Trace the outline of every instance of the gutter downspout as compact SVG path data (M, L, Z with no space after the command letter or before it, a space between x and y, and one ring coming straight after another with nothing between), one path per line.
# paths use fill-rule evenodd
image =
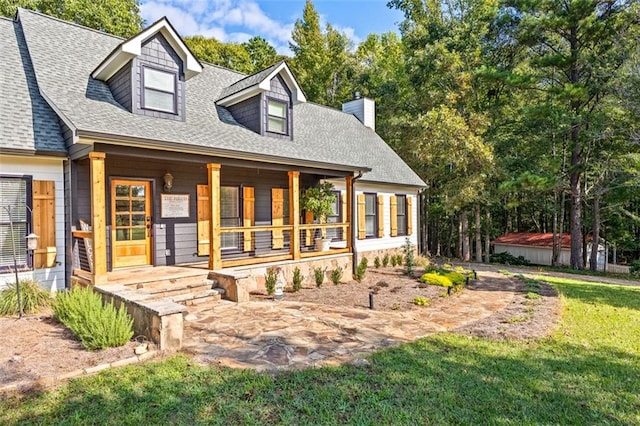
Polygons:
M353 254L352 259L352 272L354 275L358 265L358 257L356 239L357 233L355 225L354 227L355 220L354 220L357 216L357 198L355 188L355 182L363 176L363 172L359 171L357 176L353 178L352 185L352 196L351 205L352 209L351 214L352 221L351 226L351 232L352 250Z

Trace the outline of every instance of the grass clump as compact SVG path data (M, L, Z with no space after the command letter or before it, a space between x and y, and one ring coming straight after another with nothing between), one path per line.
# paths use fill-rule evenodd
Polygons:
M354 276L357 282L362 282L366 274L366 270L368 265L368 259L365 257L363 257L356 268L356 270Z
M313 270L315 283L318 288L322 285L324 281L327 268L318 267L314 267Z
M97 350L112 347L122 346L130 340L133 335L133 321L126 311L126 307L122 304L118 310L112 303L103 304L101 296L90 288L76 288L66 294L58 294L52 306L56 317L72 331L76 337L80 340L84 347L90 350Z
M19 286L21 306L22 312L26 314L36 313L41 309L49 306L51 302L51 296L49 292L41 286L38 281L30 279L19 280ZM12 283L5 289L0 292L0 315L4 316L17 315L18 313L17 299L18 301L16 284Z
M429 299L424 297L418 296L416 297L414 297L413 302L415 305L420 306L429 306Z
M295 268L293 272L293 279L292 277L293 285L293 291L296 292L300 291L302 283L304 279L304 277L298 267L295 267Z
M330 273L330 278L334 285L338 285L341 281L343 274L343 269L339 266L338 266Z

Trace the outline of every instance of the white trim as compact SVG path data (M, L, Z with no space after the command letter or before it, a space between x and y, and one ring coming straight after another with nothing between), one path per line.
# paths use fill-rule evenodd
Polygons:
M157 33L161 33L170 45L183 61L184 65L185 80L188 80L203 71L203 67L199 62L191 53L188 48L177 33L173 29L166 17L163 17L155 23L135 36L123 42L92 72L91 76L96 79L106 81L133 58L141 55L142 49L142 43Z

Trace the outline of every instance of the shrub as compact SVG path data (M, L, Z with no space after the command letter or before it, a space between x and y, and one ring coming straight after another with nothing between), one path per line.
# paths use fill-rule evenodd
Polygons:
M464 285L466 281L466 277L462 273L453 271L449 271L441 275L447 278L451 281L453 285Z
M129 341L133 335L133 321L127 312L123 303L117 311L113 303L103 304L101 296L89 288L76 288L65 294L58 294L53 305L54 313L59 320L68 327L87 349L94 350L120 346Z
M500 253L494 253L490 258L490 262L516 266L526 266L530 264L530 262L522 256L516 257L507 252L502 252Z
M396 257L396 263L399 267L400 266L403 264L403 256L402 254L398 254L394 257Z
M338 285L340 282L342 278L343 274L343 269L339 266L338 266L331 272L330 277L331 281L335 284L333 285Z
M355 275L354 273L356 281L360 282L364 279L366 272L366 271L368 264L368 259L365 257L363 257L356 268Z
M302 281L304 280L304 276L301 273L300 269L296 266L293 272L293 290L294 292L298 292L301 288Z
M382 261L382 265L383 267L387 267L388 266L390 261L389 255L388 253L384 255Z
M327 268L315 267L314 266L313 270L316 287L320 287L324 281L325 275Z
M403 246L404 258L404 266L405 264L404 273L410 276L412 275L416 265L415 253L414 252L414 247L409 238L407 237Z
M394 254L392 257L391 255L391 263L392 267L396 267L398 264L397 258Z
M453 287L453 282L447 277L433 272L431 273L426 273L421 276L420 279L421 282L426 284L439 286L446 287Z
M275 268L269 268L267 269L267 273L265 276L265 284L266 290L268 295L273 295L275 291L275 287L277 282L278 274L279 271Z
M49 306L51 301L51 296L49 292L40 285L38 281L29 279L20 280L19 285L21 305L22 312L27 314L32 313L36 313L42 308ZM5 289L0 292L0 315L14 315L18 314L17 299L17 293L16 284L12 283Z
M429 299L428 299L424 297L418 296L413 299L413 303L416 305L421 306L429 306Z
M377 255L374 260L374 265L376 269L380 268L381 264L380 258Z
M630 273L633 277L638 278L640 278L640 260L635 260L637 261L632 262L630 266Z

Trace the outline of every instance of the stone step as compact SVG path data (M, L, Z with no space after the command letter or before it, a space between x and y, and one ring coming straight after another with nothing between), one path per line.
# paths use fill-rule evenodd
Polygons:
M188 306L197 305L205 303L217 301L221 300L221 293L215 289L211 289L203 291L186 294L183 294L171 297L169 299L176 303L179 303Z
M169 287L151 288L143 288L139 290L152 295L157 298L169 298L181 295L186 295L211 290L211 284L199 282L200 283L183 283L179 285L174 285Z
M184 285L201 284L208 284L211 289L217 282L209 279L208 276L202 273L195 274L170 278L165 278L161 276L154 279L152 278L147 278L143 281L137 281L126 285L140 289L152 289L171 288L180 287Z

